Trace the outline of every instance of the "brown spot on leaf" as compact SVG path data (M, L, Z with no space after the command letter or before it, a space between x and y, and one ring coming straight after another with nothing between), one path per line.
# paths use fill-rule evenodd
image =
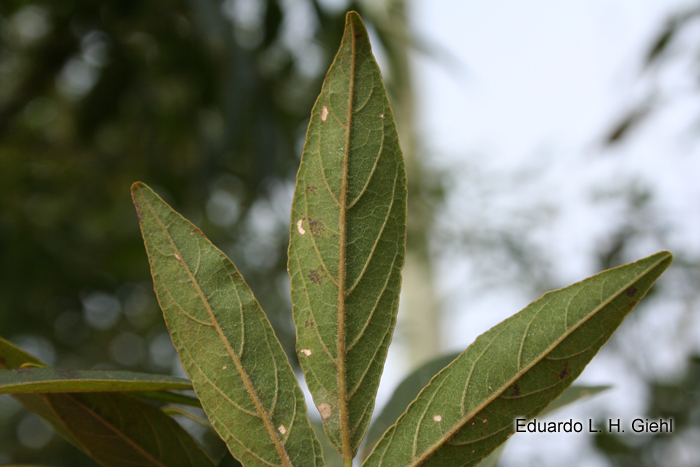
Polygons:
M313 236L317 238L323 237L325 233L325 229L319 220L307 217L307 221L310 229Z
M315 186L307 185L306 189L308 189L306 190L312 193L310 194L316 195L317 193L317 188Z
M636 287L632 286L625 291L627 297L631 298L635 296L637 294L638 290Z
M310 270L308 276L309 279L314 283L320 285L322 285L322 275L316 270Z
M314 326L314 322L312 321L305 321L304 326L305 324L305 327L309 328L309 327L313 328Z
M567 377L570 373L571 372L571 368L569 364L567 363L566 363L563 368L558 375L558 377L561 381L562 380Z
M323 420L329 419L332 413L332 408L330 404L325 402L318 405L317 408Z
M520 389L518 384L516 384L513 386L513 390L510 396L512 397L516 397L520 396Z
M137 213L137 216L140 222L142 221L142 212L140 204L137 202L135 202L134 205L136 209Z

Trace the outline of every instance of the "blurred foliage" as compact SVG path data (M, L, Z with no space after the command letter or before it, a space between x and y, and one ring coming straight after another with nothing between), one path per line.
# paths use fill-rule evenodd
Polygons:
M652 421L673 419L673 434L663 433L635 434L631 433L608 433L604 431L595 435L595 447L607 456L612 465L618 467L687 466L696 465L700 456L700 356L692 356L689 360L688 371L683 379L674 383L666 383L654 382L650 384L650 406L644 418Z
M662 90L664 80L660 78L660 72L668 68L672 68L672 64L680 57L687 56L696 63L687 70L697 74L698 50L684 50L678 47L686 33L691 32L696 28L700 17L700 3L686 8L667 18L665 22L649 45L645 55L642 70L644 74L651 75L655 82L651 89L647 90L638 102L615 123L607 133L604 139L606 144L613 145L622 141L635 131L644 122L652 115L659 112L662 107L666 106L677 97L678 89ZM699 81L695 80L696 86Z
M236 262L258 297L288 353L293 355L294 340L285 267L291 191L310 110L342 34L345 8L363 10L352 1L335 9L316 1L294 2L279 0L64 0L7 0L0 3L0 279L0 333L54 366L80 368L122 368L169 373L181 371L153 294L147 260L129 196L129 186L138 179L148 183L197 225ZM77 466L95 464L56 436L51 436L36 418L22 411L10 398L0 398L0 463L19 462Z

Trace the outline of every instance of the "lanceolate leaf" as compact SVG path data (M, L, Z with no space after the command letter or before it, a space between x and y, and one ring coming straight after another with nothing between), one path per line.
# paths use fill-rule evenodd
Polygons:
M566 288L546 294L520 312L483 334L457 359L434 378L392 428L388 430L363 466L473 466L506 440L514 430L515 416L533 417L562 393L581 372L622 321L672 261L672 254L661 252L640 261L609 270Z
M304 398L290 365L266 317L233 263L205 237L201 231L177 213L144 184L137 183L131 188L149 258L157 295L176 348L203 407L214 427L227 444L232 453L246 466L307 466L322 465L322 451L308 420Z
M153 391L173 389L192 389L191 383L185 379L165 375L149 374L126 371L107 371L95 370L91 371L49 368L21 368L13 370L0 371L0 393L47 393L60 392Z
M358 15L352 12L347 15L345 32L340 49L329 71L311 117L293 201L289 262L299 358L316 405L322 417L326 434L347 463L355 454L370 421L376 393L396 319L400 285L400 272L404 262L406 219L406 184L404 164L391 108L383 86L379 69L372 55L367 33Z

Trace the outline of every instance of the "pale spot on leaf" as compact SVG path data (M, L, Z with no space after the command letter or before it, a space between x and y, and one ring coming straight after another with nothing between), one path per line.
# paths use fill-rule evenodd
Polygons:
M324 123L327 119L328 115L328 108L327 106L323 106L321 114L321 118Z
M433 416L433 420L436 422L440 422L442 419L441 415L437 415L437 414Z
M380 118L383 119L387 118L386 117L384 113L382 113L381 115L380 113Z
M302 235L304 235L306 232L304 228L302 227L303 219L299 219L296 224L297 226L298 232Z
M223 370L227 369L227 366L225 365L223 366L222 367Z
M485 423L483 424L487 423L488 420L485 418L482 420L482 423Z
M181 257L178 254L174 254L175 259L179 261L182 261Z
M286 434L287 430L284 426L285 425L280 425L278 428L278 430L282 435Z
M330 404L328 403L321 403L321 404L317 406L317 408L323 420L327 419L331 416L332 412L332 408Z
M309 349L301 349L300 352L307 356L310 356L312 353L313 352Z

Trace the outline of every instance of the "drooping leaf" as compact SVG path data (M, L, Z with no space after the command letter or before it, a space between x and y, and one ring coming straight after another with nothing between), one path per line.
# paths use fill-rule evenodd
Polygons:
M609 270L563 289L548 293L515 315L478 337L466 351L433 379L392 428L387 431L363 465L368 466L474 466L506 440L514 430L513 420L517 416L533 417L563 392L579 374L672 261L672 254L661 252L642 260Z
M459 356L459 353L450 353L436 358L422 365L406 377L397 387L379 415L373 421L367 433L363 447L362 455L363 459L367 457L377 442L388 428L391 427L421 391L437 373Z
M201 231L177 213L144 184L134 183L132 192L149 258L157 295L180 359L212 424L237 459L247 466L284 465L310 466L323 464L321 448L308 421L303 393L269 322L233 263L205 237Z
M43 418L59 434L105 467L132 467L136 465L166 467L201 467L213 466L213 462L191 436L171 418L152 405L121 393L53 393L12 394L25 408ZM19 373L57 376L57 372L75 372L72 374L92 375L102 372L46 369L44 363L8 342L0 338L0 364L5 370L0 371L0 380L6 375ZM190 386L187 380L148 374L152 384L171 387L186 388ZM135 380L133 372L109 372L131 377L138 384L144 386L144 381ZM85 380L75 379L64 384L69 386ZM28 363L37 367L16 369ZM101 384L105 387L104 377Z
M81 370L49 368L22 368L12 370L0 371L0 393L14 394L19 393L89 392L157 391L163 390L192 389L191 384L188 380L171 376L124 371L90 370Z
M213 467L214 463L195 440L178 423L155 406L136 398L119 393L53 393L43 395L49 405L60 418L66 428L83 447L86 453L105 467L131 467L135 466L174 467Z
M61 436L80 450L84 450L78 441L68 432L58 416L54 412L42 396L33 394L17 394L13 396L24 408L40 417L44 420ZM0 367L4 370L18 369L23 365L28 363L42 367L47 366L35 357L12 344L4 339L0 338Z
M366 30L359 16L351 11L346 18L346 27L340 49L328 73L311 117L294 195L288 265L292 282L292 297L297 334L297 349L310 391L323 420L325 434L347 462L354 457L369 423L381 374L396 320L401 274L405 252L406 210L406 181L404 164L391 108L383 86L380 71L372 55Z

